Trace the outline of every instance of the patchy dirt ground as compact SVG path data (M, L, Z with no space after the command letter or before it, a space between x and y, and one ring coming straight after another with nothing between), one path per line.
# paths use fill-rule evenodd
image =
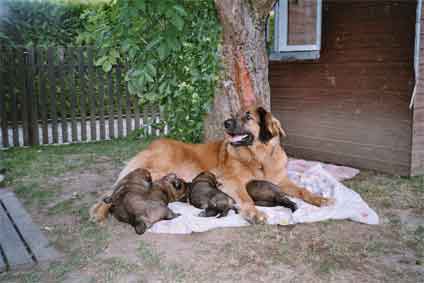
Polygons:
M76 145L13 150L0 152L0 167L7 168L6 185L14 190L52 243L64 255L60 261L41 265L30 270L0 274L0 282L214 282L424 282L424 178L403 178L370 172L364 172L354 179L346 183L359 193L381 216L381 225L369 226L348 221L332 221L291 226L253 226L241 228L219 229L210 232L180 235L146 234L138 237L130 227L112 219L102 228L88 222L88 208L98 196L112 184L125 160L144 147L142 143L135 141L116 141L97 144Z

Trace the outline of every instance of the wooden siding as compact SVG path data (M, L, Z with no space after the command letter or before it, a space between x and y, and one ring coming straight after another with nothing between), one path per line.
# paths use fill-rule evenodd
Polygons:
M413 125L412 145L411 162L411 175L424 175L424 84L424 26L424 6L423 4L421 14L420 49L419 76L417 79L417 91L414 104Z
M271 101L272 112L280 119L289 136L284 143L287 152L291 155L308 159L314 159L403 175L409 175L411 162L411 140L412 116L408 106L414 82L413 63L415 19L416 4L412 1L324 1L323 12L323 33L321 58L316 62L271 62L270 67Z

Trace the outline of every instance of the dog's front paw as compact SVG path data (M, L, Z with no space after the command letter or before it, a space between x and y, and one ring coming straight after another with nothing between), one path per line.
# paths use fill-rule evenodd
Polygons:
M334 198L330 198L326 197L317 196L315 197L314 198L314 202L317 206L321 207L330 206L336 203Z
M262 212L256 209L256 207L252 205L251 205L241 209L241 213L244 219L246 219L249 223L254 224L266 224L267 222L267 216Z

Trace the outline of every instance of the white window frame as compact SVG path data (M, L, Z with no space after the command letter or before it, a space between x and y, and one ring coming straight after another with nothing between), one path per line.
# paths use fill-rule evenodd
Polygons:
M274 7L275 18L274 41L274 49L271 55L271 60L296 59L315 59L319 58L319 52L321 48L322 17L322 0L317 0L317 10L316 33L316 44L298 45L288 45L288 0L279 0Z
M414 67L415 79L415 83L412 95L409 106L410 109L414 108L413 107L417 89L417 85L419 80L420 66L419 67L420 61L420 49L421 41L420 43L421 33L421 28L422 6L422 0L418 0L417 2L416 17L415 36L414 57Z

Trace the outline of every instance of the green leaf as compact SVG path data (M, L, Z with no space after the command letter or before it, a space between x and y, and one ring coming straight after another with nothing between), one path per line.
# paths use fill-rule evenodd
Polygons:
M182 30L184 26L184 22L183 18L179 17L181 16L176 15L175 16L171 18L172 24L180 31Z
M152 49L154 47L161 42L162 38L163 37L158 37L158 38L152 41L148 44L146 45L145 50L148 51Z
M152 77L156 76L156 68L152 65L154 64L148 63L146 65L146 69L147 73L151 75Z
M148 73L146 73L148 72L144 73L145 77L148 82L154 82L154 80L152 76Z
M161 61L165 59L168 55L168 49L166 44L164 43L163 43L159 45L157 50L159 58Z
M102 66L102 68L105 72L109 72L112 68L112 66L111 62L107 61L105 61Z
M108 58L107 56L103 56L101 57L93 63L95 64L93 65L98 66L103 65Z
M183 7L179 5L174 5L174 7L173 7L177 12L179 14L182 16L187 16L187 13Z
M142 11L144 11L146 9L146 5L144 0L135 0L135 2L136 8Z

